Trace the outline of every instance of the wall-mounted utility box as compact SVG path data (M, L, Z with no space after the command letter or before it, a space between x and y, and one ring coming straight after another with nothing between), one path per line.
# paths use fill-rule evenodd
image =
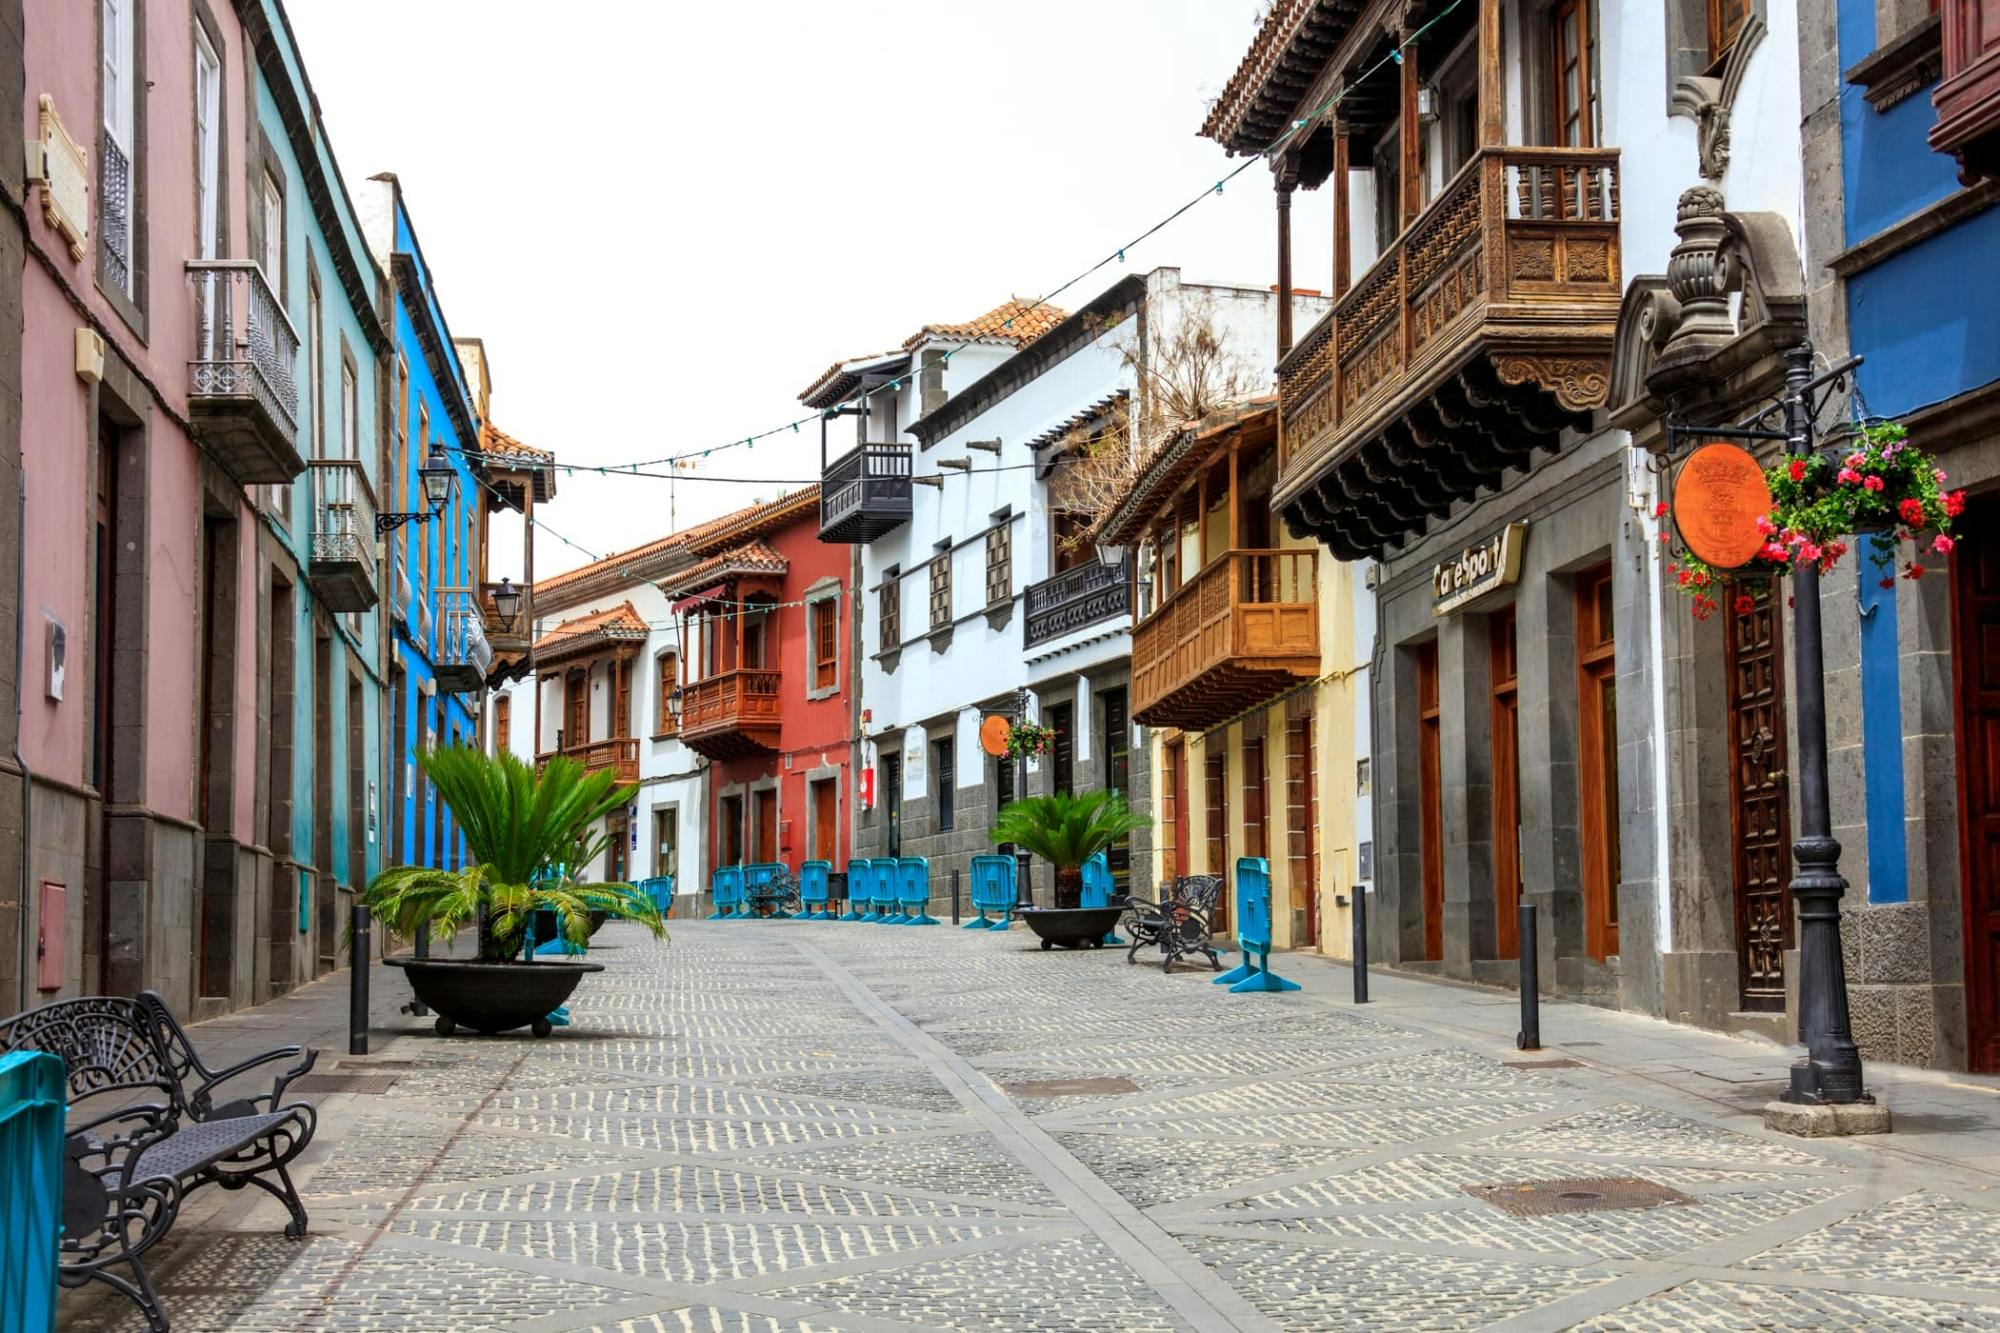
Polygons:
M60 990L64 979L67 934L66 887L60 883L44 880L40 886L37 923L37 988L44 991Z

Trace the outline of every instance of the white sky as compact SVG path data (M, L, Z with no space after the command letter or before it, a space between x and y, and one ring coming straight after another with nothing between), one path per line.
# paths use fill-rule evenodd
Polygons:
M343 174L353 186L383 169L398 173L454 335L483 337L492 367L496 425L572 464L620 463L721 444L801 415L795 395L835 360L897 345L923 323L966 320L1011 296L1037 297L1116 248L1237 164L1195 131L1254 34L1257 0L768 0L747 4L516 0L289 0L289 9ZM719 454L676 482L672 522L667 482L563 473L536 549L541 576L585 562L551 532L605 555L777 493L776 479L816 479L819 441L811 425L797 435ZM1128 257L1128 272L1174 263L1189 277L1270 284L1276 272L1271 176L1258 166ZM1294 211L1295 282L1324 289L1330 275L1330 204L1324 190L1300 197ZM504 518L496 526L492 576L520 574ZM1121 274L1115 264L1057 300L1071 311ZM752 486L701 480L703 473L768 479Z

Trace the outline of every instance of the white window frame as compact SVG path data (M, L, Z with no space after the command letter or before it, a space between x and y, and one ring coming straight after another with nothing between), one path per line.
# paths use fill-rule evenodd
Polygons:
M118 256L130 283L136 283L136 117L136 0L100 0L102 102L100 119L105 136L118 147L126 162L125 197L126 201L125 252Z
M285 246L285 211L283 190L273 174L266 168L260 176L260 197L258 203L261 228L261 252L258 257L268 284L275 293L283 293L282 281Z
M358 406L358 382L354 368L343 358L340 383L342 420L341 427L341 452L339 457L350 460L359 460Z
M220 178L222 65L206 31L198 21L194 26L194 125L196 140L197 254L200 259L214 259L219 253L218 219Z

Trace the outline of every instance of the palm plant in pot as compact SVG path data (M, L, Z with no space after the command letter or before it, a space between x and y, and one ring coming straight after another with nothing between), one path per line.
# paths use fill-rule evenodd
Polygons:
M539 1037L551 1031L546 1015L562 1006L586 972L603 970L597 963L526 957L531 913L552 912L560 935L580 950L591 933L593 912L639 922L660 938L666 932L651 898L629 882L582 883L575 868L594 863L609 839L593 827L603 816L629 802L633 787L618 785L611 771L588 773L569 757L553 757L540 773L510 754L490 756L468 746L425 751L416 759L463 833L470 861L457 869L397 865L378 874L361 896L364 907L406 939L427 926L433 937L449 942L464 928L474 928L475 957L384 960L403 968L419 1000L439 1014L437 1029L444 1036L462 1026L490 1034L530 1025Z
M1050 863L1054 870L1054 908L1022 912L1046 948L1058 943L1073 948L1100 941L1115 923L1120 907L1081 908L1084 863L1131 833L1151 825L1151 817L1131 810L1119 793L1107 790L1075 795L1064 793L1020 799L1002 808L989 834L994 842L1013 845Z

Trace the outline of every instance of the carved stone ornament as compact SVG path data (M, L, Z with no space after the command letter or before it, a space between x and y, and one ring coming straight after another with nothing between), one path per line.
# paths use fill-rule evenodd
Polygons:
M1729 295L1735 284L1731 258L1724 247L1730 231L1724 219L1724 201L1721 191L1705 185L1686 189L1678 202L1676 232L1679 240L1669 255L1667 285L1681 307L1681 320L1669 339L1669 352L1691 340L1727 340L1737 332L1730 316Z
M1754 11L1744 21L1724 60L1720 75L1683 75L1675 81L1669 103L1669 114L1695 120L1697 129L1698 170L1705 180L1720 181L1728 168L1730 157L1731 115L1747 63L1767 32L1762 14Z
M30 144L38 158L30 181L41 185L45 221L66 240L73 259L83 259L88 238L88 170L84 148L69 135L49 94L39 97L39 140Z

